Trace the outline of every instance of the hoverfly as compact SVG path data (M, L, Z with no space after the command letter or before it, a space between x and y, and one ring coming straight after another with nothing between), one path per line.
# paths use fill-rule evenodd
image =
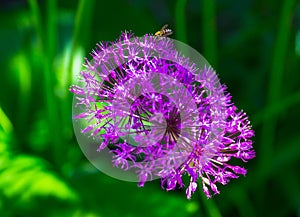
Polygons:
M170 35L174 32L170 29L166 27L168 27L168 24L165 24L160 30L155 33L155 36L165 37Z

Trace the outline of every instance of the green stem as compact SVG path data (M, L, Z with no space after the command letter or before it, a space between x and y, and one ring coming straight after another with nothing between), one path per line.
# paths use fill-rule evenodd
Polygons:
M267 96L267 102L270 106L277 102L281 100L280 94L282 90L282 81L284 70L284 66L285 62L284 59L286 56L288 49L289 40L291 32L291 25L292 13L295 1L296 0L286 0L283 4L279 26L278 35L275 43L273 59L271 65L270 77L270 81ZM273 145L275 142L275 138L276 134L275 132L277 121L277 116L274 116L273 119L269 119L264 121L262 128L260 148L258 151L260 157L258 169L259 168L262 174L270 167L273 154Z
M89 37L91 31L92 11L93 13L94 0L80 0L75 17L75 21L74 30L71 48L70 57L68 68L68 81L67 85L68 87L71 83L72 79L72 69L74 60L75 52L79 45L82 45Z
M46 25L44 45L45 47L44 72L44 87L46 102L46 107L48 119L49 132L49 136L53 143L53 158L54 162L58 167L61 162L62 153L60 153L60 149L62 145L61 136L61 131L60 118L58 112L58 103L54 93L55 81L55 74L53 70L53 64L56 52L57 42L57 32L56 19L57 15L56 6L56 0L47 0L46 19Z
M203 53L205 57L210 63L215 69L217 65L217 42L216 23L215 19L216 15L216 10L215 1L213 0L203 0L202 3L201 11L202 17L202 26L203 46Z
M61 73L68 73L61 77L66 78L66 81L62 82L63 86L62 85L60 90L63 94L64 98L63 97L64 102L61 105L60 109L62 114L62 118L61 120L65 130L65 135L70 136L72 135L71 131L72 127L70 123L71 122L70 111L72 104L72 94L68 91L72 81L73 73L73 69L75 54L79 47L83 45L88 40L91 30L91 28L94 0L80 0L76 13L75 18L74 29L72 41L71 45L69 58L67 62L67 70L65 70ZM74 70L80 71L80 68Z
M34 27L37 35L38 44L38 48L42 51L43 49L42 44L43 46L43 32L41 22L41 16L37 1L38 0L28 0L29 7L30 9L33 22Z
M267 93L267 106L270 106L277 102L281 100L282 83L281 82L283 77L285 60L288 49L289 40L291 32L291 26L292 12L295 0L284 0L278 28L278 34L275 43L274 51L274 55L271 63L270 80ZM260 144L257 151L258 155L258 166L257 164L258 171L256 183L257 191L262 192L266 186L266 182L265 175L269 170L271 168L273 155L273 146L276 141L276 128L278 117L279 116L275 116L271 119L265 120L262 127ZM259 204L261 204L258 209L262 211L264 209L263 202L266 198L266 195L263 194L259 199Z
M209 217L220 217L222 216L216 204L214 203L213 198L209 199L207 199L207 197L203 194L205 193L200 192L202 200L203 203L207 213Z
M94 9L94 0L80 0L76 13L75 18L74 26L74 30L71 44L70 53L68 56L66 70L62 70L63 76L60 77L65 79L61 82L60 91L62 94L61 98L62 102L60 105L60 110L62 115L61 118L61 125L63 126L65 139L66 141L70 140L73 134L71 121L72 119L70 111L72 107L72 94L68 91L72 81L73 74L73 70L80 71L82 68L73 69L75 56L79 48L84 45L84 43L88 40L91 30L92 16ZM66 145L62 151L66 152L68 148Z
M177 0L177 2L175 8L175 31L176 39L182 42L187 43L186 25L185 11L186 7L187 0Z

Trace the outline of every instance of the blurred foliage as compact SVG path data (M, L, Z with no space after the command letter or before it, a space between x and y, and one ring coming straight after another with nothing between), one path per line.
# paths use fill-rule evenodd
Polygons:
M35 216L85 216L90 217L123 216L127 217L144 216L243 216L300 216L300 137L299 116L300 96L300 2L295 0L231 1L201 0L152 1L126 0L97 1L91 0L70 1L40 0L2 0L0 11L0 68L0 213L0 217ZM71 111L72 97L68 90L73 79L80 70L83 60L99 40L113 40L119 35L121 30L132 30L140 36L146 33L153 33L166 23L175 30L174 38L185 42L203 54L217 71L222 82L226 84L237 106L248 113L253 124L256 134L254 146L257 152L257 158L245 165L248 170L247 177L232 181L226 187L220 187L221 193L208 201L199 190L189 202L185 197L183 190L168 192L162 191L158 180L146 184L144 188L138 188L135 183L122 182L107 176L94 168L85 158L80 149L73 134Z

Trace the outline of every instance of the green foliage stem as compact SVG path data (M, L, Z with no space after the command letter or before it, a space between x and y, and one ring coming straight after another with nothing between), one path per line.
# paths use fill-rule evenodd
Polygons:
M202 33L203 41L202 39L203 45L203 52L204 56L213 67L216 68L217 66L217 40L216 23L215 19L216 15L216 8L215 1L213 0L203 0L202 3L201 11L202 17Z

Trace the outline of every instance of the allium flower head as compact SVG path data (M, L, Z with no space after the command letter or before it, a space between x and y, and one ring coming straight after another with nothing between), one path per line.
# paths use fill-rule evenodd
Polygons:
M207 197L219 193L217 183L226 184L231 179L246 174L246 170L239 166L230 165L230 158L238 158L245 162L254 157L251 138L254 134L246 114L235 107L225 86L220 84L216 74L200 54L188 46L169 38L146 35L142 37L136 37L131 33L125 32L114 42L98 44L97 48L91 53L93 60L85 62L85 70L81 71L78 84L72 86L71 90L74 94L74 124L77 138L85 154L94 165L105 173L117 178L130 181L137 181L139 186L143 186L146 182L160 177L162 189L171 190L186 187L186 195L189 200L200 182ZM190 53L188 58L181 54L180 50L183 46ZM184 183L182 178L184 174L190 177L190 183Z

